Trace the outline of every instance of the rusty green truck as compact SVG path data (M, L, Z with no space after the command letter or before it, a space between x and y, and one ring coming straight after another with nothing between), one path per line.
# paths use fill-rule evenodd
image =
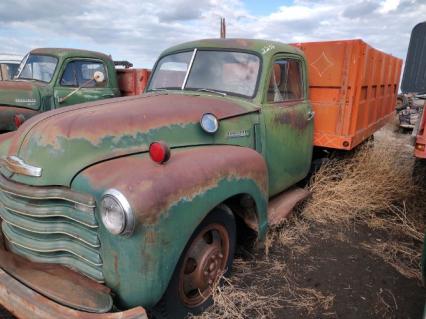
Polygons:
M125 69L117 69L110 56L101 53L85 50L50 48L42 48L33 50L25 56L20 65L14 79L0 82L0 133L16 130L25 120L39 113L75 104L125 95L141 94L149 76L149 71L144 69L133 69L128 62L124 63Z
M211 303L211 287L220 275L230 272L237 243L261 243L271 225L279 223L297 201L306 196L306 191L292 186L306 177L311 166L313 147L314 112L308 97L308 66L304 54L297 48L274 41L236 39L212 39L187 43L165 50L159 58L143 95L76 105L38 115L28 120L17 131L0 135L0 212L4 245L0 250L0 304L20 318L147 318L147 309L154 318L183 318L189 313L202 312Z

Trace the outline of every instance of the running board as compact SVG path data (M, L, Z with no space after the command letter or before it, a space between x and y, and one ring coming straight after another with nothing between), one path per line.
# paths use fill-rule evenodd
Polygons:
M311 194L308 190L301 188L293 187L273 197L270 201L268 205L268 220L269 226L277 226L289 215L296 204L305 199Z

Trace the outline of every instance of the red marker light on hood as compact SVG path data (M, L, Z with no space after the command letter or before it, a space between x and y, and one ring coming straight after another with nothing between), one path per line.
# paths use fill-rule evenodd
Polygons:
M22 125L25 120L24 116L22 114L18 114L14 116L14 121L16 129L17 129Z
M165 142L159 141L158 142L154 142L150 144L149 151L150 156L153 161L162 164L166 162L170 159L170 150L168 146Z

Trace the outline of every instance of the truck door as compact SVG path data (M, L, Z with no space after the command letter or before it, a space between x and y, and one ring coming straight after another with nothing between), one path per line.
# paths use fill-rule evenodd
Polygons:
M314 115L307 97L307 72L305 63L303 58L298 56L276 56L270 69L269 83L266 87L262 113L265 129L265 155L268 166L270 195L276 194L289 187L304 178L309 170L312 156L313 140L313 119Z
M59 77L54 89L55 103L56 108L60 107L102 99L114 97L115 95L111 87L106 66L101 60L86 60L74 59L67 61ZM94 81L94 73L97 71L103 72L104 79L101 83Z

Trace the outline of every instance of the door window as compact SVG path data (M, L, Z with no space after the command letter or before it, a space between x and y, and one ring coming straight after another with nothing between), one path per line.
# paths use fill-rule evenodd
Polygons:
M293 59L279 59L274 62L268 89L267 102L274 103L302 99L304 96L303 87L302 66L300 61Z
M62 76L60 82L60 86L78 87L82 86L86 88L103 88L107 86L107 76L106 69L103 63L99 62L89 61L80 61L76 60L68 63ZM94 75L97 70L103 73L105 77L103 81L99 83L94 80Z

